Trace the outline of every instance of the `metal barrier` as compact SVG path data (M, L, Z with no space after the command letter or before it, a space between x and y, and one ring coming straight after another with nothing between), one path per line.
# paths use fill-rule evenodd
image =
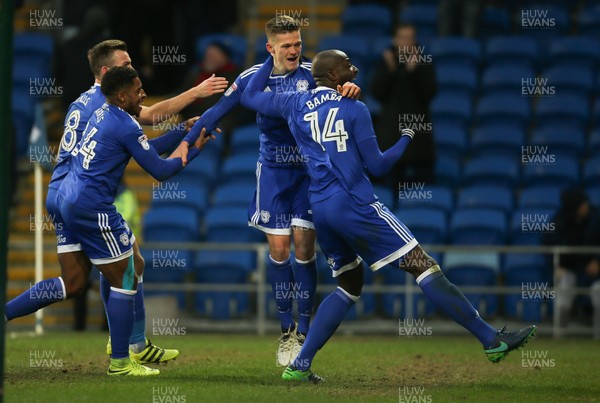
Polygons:
M257 304L256 327L258 334L262 335L266 333L267 314L266 309L266 294L269 290L266 280L266 267L263 257L268 251L268 245L263 243L178 243L148 242L143 244L143 249L172 250L193 250L257 251L257 284L199 284L181 283L155 284L145 283L145 290L198 291L215 291L215 289L226 291L256 292ZM564 253L577 254L600 254L600 247L533 246L511 246L423 245L423 249L429 252L439 252L446 253L459 252L482 253L515 254L542 254L551 255L554 269L554 285L558 283L556 268L559 262L559 256ZM406 282L405 286L383 285L370 285L363 288L363 292L403 292L405 296L406 312L406 319L412 319L413 305L413 295L421 290L414 283L412 275L406 272ZM480 287L460 287L463 292L476 292L486 294L508 294L523 290L516 287L497 286L489 287ZM554 308L553 315L553 337L558 337L562 336L559 324L559 310ZM589 288L583 287L573 288L575 295L584 295L589 293Z

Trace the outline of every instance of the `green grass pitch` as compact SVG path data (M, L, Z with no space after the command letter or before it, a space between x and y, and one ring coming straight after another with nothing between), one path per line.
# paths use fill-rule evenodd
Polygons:
M280 379L282 369L275 366L276 337L258 337L254 335L237 335L191 334L154 340L159 346L179 348L181 355L176 361L158 366L162 372L158 377L143 378L125 377L114 379L105 375L108 360L104 353L107 335L99 333L48 333L44 336L8 338L6 348L5 402L177 402L181 403L210 402L369 402L587 402L600 401L600 342L587 339L556 340L545 338L534 338L521 350L512 353L501 364L492 364L487 361L478 342L472 337L434 337L420 338L368 336L334 336L318 355L312 369L326 380L320 385L286 383Z

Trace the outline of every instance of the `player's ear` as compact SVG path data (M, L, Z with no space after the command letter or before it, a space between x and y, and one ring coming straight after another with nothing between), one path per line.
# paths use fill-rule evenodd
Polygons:
M266 48L269 53L269 54L273 54L274 52L274 48L268 41L266 44Z
M338 79L338 75L336 71L334 70L329 70L327 73L327 79L332 82L337 82Z

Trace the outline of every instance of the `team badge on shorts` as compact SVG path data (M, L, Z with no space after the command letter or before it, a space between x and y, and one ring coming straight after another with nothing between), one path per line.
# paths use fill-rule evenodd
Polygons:
M148 151L150 148L147 137L145 134L139 137L138 136L138 141L144 149L144 150Z
M333 269L335 265L335 261L333 257L329 257L327 260L327 262L330 268Z
M296 91L299 92L308 92L308 82L309 81L301 79L303 80L298 80L296 84Z
M120 241L124 246L128 246L129 244L129 235L128 237L127 233L122 233L120 236Z
M265 224L269 222L270 218L270 213L267 211L263 210L262 209L260 213L261 221Z

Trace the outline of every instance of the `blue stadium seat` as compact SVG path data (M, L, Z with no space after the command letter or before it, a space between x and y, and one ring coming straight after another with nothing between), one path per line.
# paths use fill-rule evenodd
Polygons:
M230 146L231 154L258 153L260 145L260 130L256 124L250 124L248 125L240 126L232 131L230 141Z
M390 209L393 209L396 204L396 199L397 193L393 190L386 186L378 185L373 185L375 195L377 196L380 202Z
M531 79L536 77L533 69L527 66L517 64L515 65L493 65L487 68L483 74L482 81L482 92L485 96L496 95L507 95L505 96L523 95L523 80L528 78Z
M441 155L437 157L435 165L435 172L436 182L442 185L453 186L457 185L460 181L460 164L459 160L455 158L451 158Z
M513 159L520 157L522 144L525 144L525 132L520 125L496 124L492 125L478 125L471 133L470 149L471 155L475 157L492 156L508 157Z
M456 209L451 218L449 230L450 242L454 244L493 245L504 244L507 233L507 224L505 214L495 209L474 208Z
M167 207L151 207L145 214L143 220L143 237L145 241L170 242L192 242L200 240L199 221L199 216L197 211L190 207L176 207L171 206Z
M457 208L489 208L498 210L504 213L509 213L513 207L513 195L510 188L496 185L475 185L471 186L465 187L459 191L457 199Z
M560 195L564 184L562 184L551 186L542 186L534 184L532 186L524 188L519 195L518 207L522 209L534 209L539 208L557 210L560 204Z
M34 69L37 73L30 77L44 77L49 78L51 75L51 65L54 49L52 35L32 32L26 32L14 35L13 41L15 66L24 67Z
M585 36L598 40L600 37L600 4L594 4L596 5L591 5L585 8L582 8L578 16L579 23L578 30L579 34Z
M24 91L15 91L13 88L12 99L12 103L11 107L12 111L13 126L15 131L16 149L16 156L23 156L27 153L31 131L34 123L35 113L35 104L33 98Z
M588 155L591 156L598 155L600 152L600 129L594 129L590 134L588 138L588 142L587 151Z
M460 288L472 286L487 287L491 287L496 285L496 278L499 271L500 264L498 254L492 253L454 253L445 253L443 268L446 276L448 280ZM496 315L498 309L498 297L494 294L485 294L481 292L474 292L463 290L464 294L478 311L484 316Z
M401 10L399 20L403 23L412 23L416 28L417 36L417 40L419 43L423 43L422 38L426 38L426 40L437 36L438 24L438 7L433 4L410 4Z
M245 207L228 207L214 206L207 210L205 220L206 240L209 242L262 242L264 237L260 231L248 226L248 209ZM270 217L277 221L278 217Z
M569 16L563 5L564 3L551 5L547 3L543 4L533 4L527 8L521 7L517 10L518 14L519 32L524 35L534 38L540 43L545 44L551 43L561 36L567 33L569 29ZM529 15L524 15L522 10L526 10Z
M596 98L594 102L593 113L593 120L595 127L599 127L600 125L600 98ZM598 85L600 88L600 75L599 73Z
M586 192L589 198L591 204L597 208L600 209L600 186L595 186L597 187L590 187L586 188Z
M387 34L391 31L392 23L392 16L389 8L379 5L361 4L359 5L351 5L345 8L341 16L342 30L343 34L352 34L367 37L379 36Z
M585 136L583 131L576 128L568 126L558 127L544 126L533 131L531 138L531 145L536 146L548 146L548 152L553 154L575 158L580 158L583 154Z
M201 182L193 180L188 177L173 177L160 183L154 183L152 193L152 207L179 206L194 208L201 218L208 205L208 188Z
M450 65L477 70L481 57L481 47L480 42L474 39L461 37L446 37L435 39L432 43L432 53L436 64L436 68L446 65Z
M459 159L464 156L467 148L467 132L461 126L447 125L439 125L435 127L435 142L437 155L445 155Z
M248 46L246 39L242 36L233 34L221 33L216 33L214 34L205 35L198 38L196 44L196 57L198 61L202 60L206 48L212 43L219 43L224 45L231 50L231 58L235 65L242 66L246 66L246 54Z
M529 208L525 209L518 209L513 212L510 225L510 239L512 244L517 245L540 245L543 233L554 231L554 226L552 219L556 211L551 208Z
M451 91L455 93L460 93L466 96L472 97L477 90L477 71L474 69L469 69L464 67L452 66L454 65L446 66L442 65L438 69L437 65L435 70L437 82L438 91Z
M480 17L480 21L478 37L483 38L489 38L505 34L506 32L510 32L511 24L510 16L509 12L506 8L500 7L488 6L484 7Z
M589 159L585 162L583 173L583 178L584 182L587 187L594 187L600 185L600 156L596 156Z
M528 254L511 254L506 257L504 269L505 279L505 286L522 288L520 292L513 294L509 294L505 296L505 313L508 317L529 322L539 322L543 319L550 318L552 309L551 298L544 300L543 295L535 293L535 290L541 290L543 286L547 286L549 292L552 282L552 266L542 255ZM532 292L531 296L528 292Z
M548 80L548 85L557 87L554 89L559 96L572 95L579 97L589 97L594 90L594 78L593 71L589 68L577 66L566 66L562 65L543 71L542 76L543 78Z
M474 158L464 164L462 183L466 185L492 185L513 186L519 183L519 171L520 167L518 162L514 157L498 156L489 155Z
M180 250L167 250L149 249L141 247L140 252L145 261L143 278L145 284L183 283L187 277L191 272L193 251ZM155 290L149 290L145 289L143 294L147 297L162 295L170 295L176 298L180 309L185 309L185 292L179 291Z
M592 69L596 68L600 55L600 46L597 40L581 36L572 36L570 37L564 37L553 41L550 47L550 62L552 66L565 66Z
M441 185L426 185L421 189L413 189L408 192L399 192L399 208L418 208L422 207L440 209L448 216L452 211L454 207L454 197L452 187Z
M257 161L258 157L256 153L249 153L233 155L225 159L219 179L219 183L234 183L239 181L243 181L249 183L256 183L256 177Z
M415 237L421 244L442 244L446 243L447 229L446 211L440 209L427 206L422 207L404 208L399 209L395 212L396 216L405 224Z
M254 252L228 251L199 251L194 264L197 282L207 284L246 284L248 274L248 265L256 266L251 260L255 260ZM247 313L249 309L249 298L248 293L240 291L226 291L220 290L215 287L215 291L203 291L195 293L195 306L197 312L218 320L227 320Z
M497 36L489 39L486 43L486 64L489 66L496 65L509 66L507 67L518 66L536 69L538 61L539 52L539 48L537 43L534 39L526 37L510 36Z
M579 160L574 158L569 158L565 156L556 155L553 163L533 163L525 165L522 177L524 186L533 186L552 185L567 187L577 185L579 181Z
M269 54L266 48L266 44L268 41L266 35L262 34L256 41L254 45L254 54L255 56L253 64L259 64L264 62L268 58Z
M187 180L195 182L200 186L210 189L216 181L219 172L220 156L214 152L210 152L207 148L211 145L212 141L205 146L205 150L196 158L190 162L188 164L184 169L172 178L179 180Z
M212 201L212 205L222 207L228 206L235 207L248 207L251 203L256 186L251 183L233 183L231 184L225 184L217 187L214 192Z
M433 126L442 126L446 125L459 126L466 130L471 120L472 114L472 101L470 97L452 92L444 92L437 95L432 102L430 107L433 121Z
M476 118L479 124L510 124L519 125L523 128L526 128L531 118L531 108L529 100L519 95L510 96L508 95L484 95L479 101L476 107Z

